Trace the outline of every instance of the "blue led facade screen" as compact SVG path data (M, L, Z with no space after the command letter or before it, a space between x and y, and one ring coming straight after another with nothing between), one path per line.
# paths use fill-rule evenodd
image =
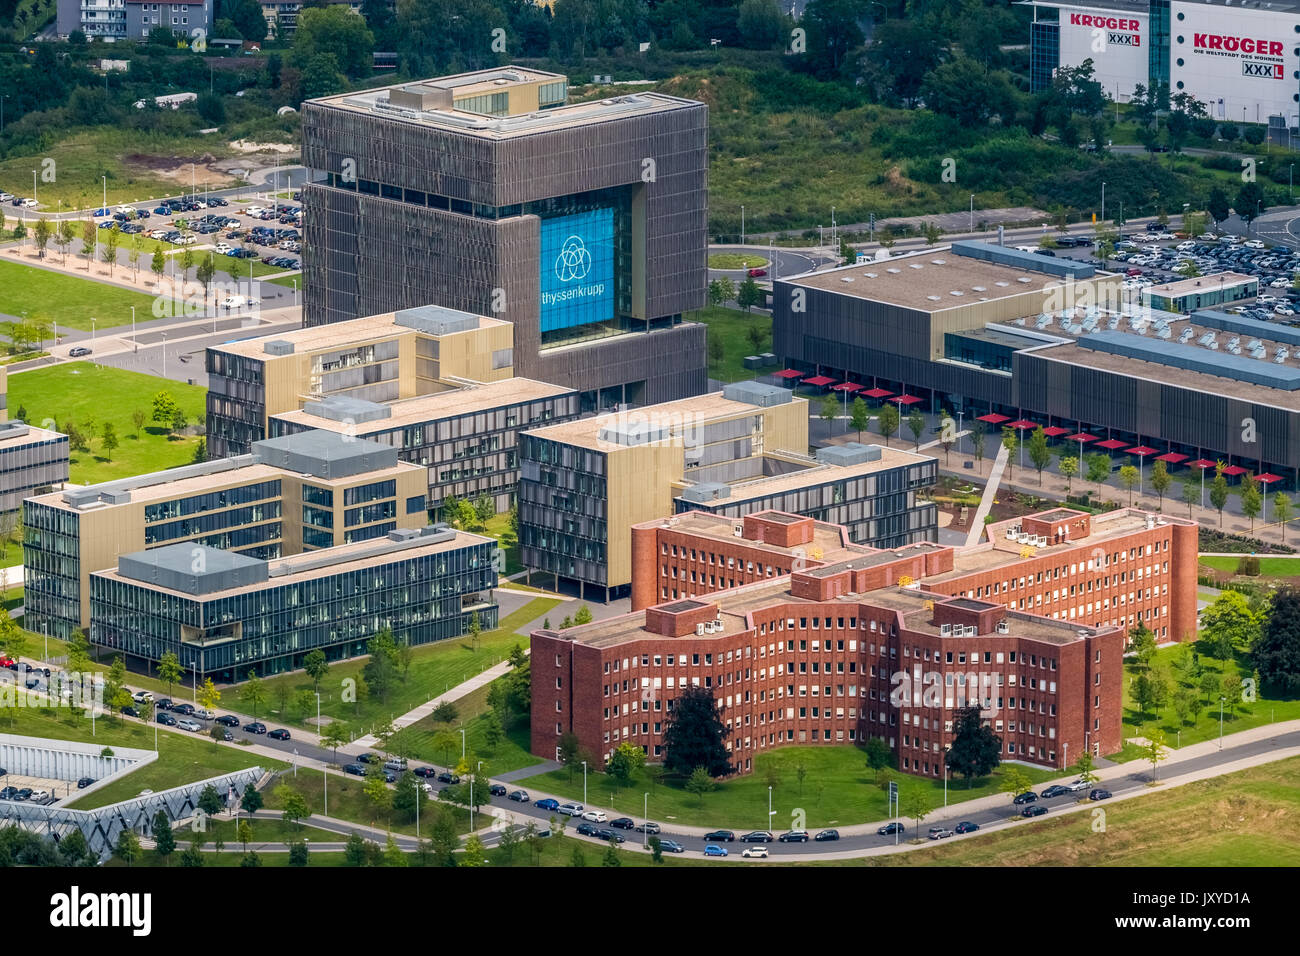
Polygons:
M540 227L540 329L542 333L594 323L611 321L615 318L614 245L614 209L600 209L571 215L542 220Z

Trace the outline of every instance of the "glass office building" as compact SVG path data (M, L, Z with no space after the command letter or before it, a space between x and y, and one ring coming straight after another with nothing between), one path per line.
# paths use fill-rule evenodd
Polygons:
M263 676L300 668L306 653L320 648L331 661L366 654L368 640L390 627L398 644L420 645L464 635L476 615L483 631L497 627L495 541L439 525L419 530L397 530L382 538L268 562L225 551L180 544L121 557L117 568L91 575L91 640L123 655L132 666L159 661L168 651L176 654L182 667L202 681L207 676L223 682L246 678L251 670Z

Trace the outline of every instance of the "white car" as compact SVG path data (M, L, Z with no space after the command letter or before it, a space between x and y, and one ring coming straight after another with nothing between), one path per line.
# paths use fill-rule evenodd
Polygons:
M1226 234L1219 237L1219 241L1222 243L1237 243L1240 241L1240 237L1232 234Z
M37 199L31 198L27 198L22 201L22 206L27 207L34 207L40 205Z
M1183 252L1189 251L1195 248L1196 242L1188 240L1180 243L1175 247L1176 251Z
M148 703L152 703L154 699L154 695L150 692L143 690L133 693L133 699L137 704Z
M769 854L767 846L763 845L753 845L745 848L742 853L742 857L747 858L768 858Z
M1157 234L1156 238L1160 240L1171 240L1177 238L1175 233L1167 231L1162 231Z
M249 215L254 216L260 215L266 211L264 207L256 206L252 206L245 209L244 212Z
M196 237L189 235L183 235L174 240L174 244L184 246L196 244L197 240Z
M1262 305L1270 305L1279 302L1276 296L1269 294L1257 296L1257 302Z
M192 732L198 732L203 728L199 722L189 718L183 718L177 721L177 726L181 729Z
M1248 240L1242 244L1247 248L1256 249L1262 249L1266 248L1265 243L1259 240Z
M1092 789L1096 784L1079 779L1074 781L1069 784L1065 785L1071 792L1077 792Z
M1285 304L1279 304L1274 309L1275 314L1283 316L1293 316L1297 313L1294 308Z
M223 242L218 242L215 247L215 251L220 254L226 254L232 251L232 247L227 243Z
M49 790L41 789L33 789L28 799L31 803L43 803L51 799L51 794Z
M595 810L587 810L581 814L581 819L591 822L600 823L604 823L608 821L608 817L603 811Z
M0 192L0 202L8 202L15 198L13 194L6 192Z

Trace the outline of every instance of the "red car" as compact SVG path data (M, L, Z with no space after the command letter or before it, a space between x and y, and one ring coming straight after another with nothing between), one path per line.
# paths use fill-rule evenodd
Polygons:
M7 656L0 656L0 668L15 669L15 661Z
M748 276L751 278L759 278L767 275L767 270L760 268L748 269Z
M1142 270L1135 268L1126 270L1126 275L1130 277L1136 277L1143 275Z

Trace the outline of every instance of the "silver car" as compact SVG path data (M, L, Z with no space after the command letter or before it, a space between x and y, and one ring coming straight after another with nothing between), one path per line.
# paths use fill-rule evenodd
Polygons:
M178 720L177 727L192 732L198 732L202 730L201 724L193 719L185 718Z

